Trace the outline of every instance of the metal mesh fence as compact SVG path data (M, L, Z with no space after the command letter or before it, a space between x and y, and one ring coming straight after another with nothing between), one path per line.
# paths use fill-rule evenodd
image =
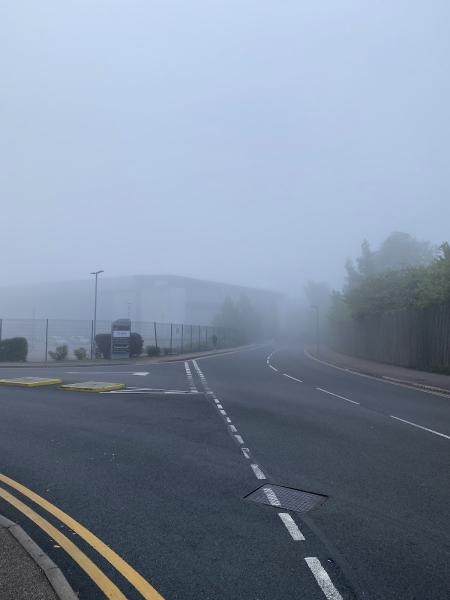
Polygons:
M93 327L93 320L33 319L0 319L0 340L17 337L23 337L27 339L28 345L28 362L53 360L48 352L54 352L58 346L66 345L68 349L68 359L76 359L74 351L80 348L84 349L88 357L90 356ZM161 354L175 354L192 351L230 347L234 345L235 336L232 330L211 326L137 321L132 323L132 331L140 334L143 339L144 354L147 346L153 346L158 348ZM111 321L97 320L96 325L96 334L111 332Z

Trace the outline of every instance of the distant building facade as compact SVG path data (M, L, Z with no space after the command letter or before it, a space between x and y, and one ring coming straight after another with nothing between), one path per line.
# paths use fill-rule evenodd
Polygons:
M171 275L138 275L109 278L101 275L99 279L98 304L98 319L111 320L123 317L129 317L134 321L154 321L208 325L212 323L225 299L229 298L235 301L245 295L262 315L277 315L282 295L276 292L229 284ZM36 319L40 318L63 319L91 319L93 302L93 281L88 279L80 281L71 281L9 287L0 290L0 318Z

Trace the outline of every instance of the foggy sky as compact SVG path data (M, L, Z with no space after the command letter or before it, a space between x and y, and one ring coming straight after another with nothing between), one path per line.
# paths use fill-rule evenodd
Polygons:
M282 1L114 0L34 1L0 0L0 120L1 284L89 277L90 270L103 268L106 275L171 273L284 290L297 289L306 279L327 280L336 287L343 279L345 258L356 255L365 236L375 245L395 229L438 243L450 237L450 164L449 1L377 0Z

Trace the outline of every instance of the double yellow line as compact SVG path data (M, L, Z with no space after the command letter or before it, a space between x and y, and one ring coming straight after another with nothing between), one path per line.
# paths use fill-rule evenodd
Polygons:
M82 525L58 508L40 496L21 484L0 473L0 482L16 490L55 517L76 533L105 559L124 577L134 586L146 600L164 600L162 596L130 565L96 536ZM95 583L107 598L114 600L127 600L120 590L76 545L49 522L5 489L0 486L0 497L10 504L32 521L58 543Z

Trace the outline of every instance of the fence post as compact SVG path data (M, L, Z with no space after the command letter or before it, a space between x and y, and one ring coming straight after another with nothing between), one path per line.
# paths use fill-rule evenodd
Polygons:
M198 348L200 351L201 343L201 327L199 324L198 329Z
M192 353L193 347L193 334L192 325L190 325L190 349Z
M208 347L208 326L206 326L205 339L206 343L206 347Z
M157 331L156 323L154 320L154 334L155 342L155 346L158 350L158 346Z
M173 325L171 322L170 327L170 354L172 354L173 350Z
M48 360L48 332L49 320L47 317L46 321L45 338L45 362L49 361Z
M182 323L181 328L181 354L183 353L183 349L184 335L184 326Z
M0 343L2 339L2 329L3 319L0 319Z
M90 359L92 360L94 359L95 349L94 351L95 344L95 340L93 340L94 332L94 322L95 321L91 320L91 333L90 337L91 341L90 348Z

